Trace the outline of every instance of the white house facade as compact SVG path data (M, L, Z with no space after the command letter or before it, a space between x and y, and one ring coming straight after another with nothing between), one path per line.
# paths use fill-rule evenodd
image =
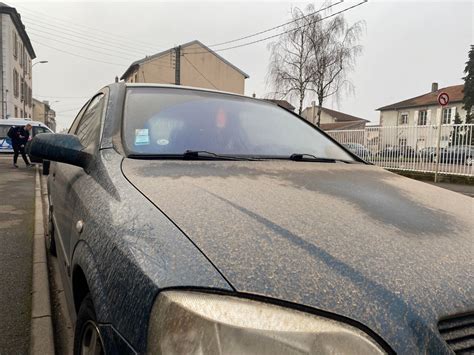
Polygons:
M464 123L466 116L466 112L463 108L463 85L452 86L439 89L437 83L433 83L431 92L393 104L379 108L380 114L380 126L382 127L383 137L380 137L385 146L407 145L417 149L436 146L437 135L433 133L433 129L437 128L441 122L442 126L441 133L441 140L440 145L445 148L449 143L450 135L455 119L456 113ZM448 105L442 108L437 101L438 95L442 92L447 92L451 100Z
M32 85L32 61L36 56L19 14L16 9L0 2L0 59L1 81L1 119L12 117L32 118L33 114Z

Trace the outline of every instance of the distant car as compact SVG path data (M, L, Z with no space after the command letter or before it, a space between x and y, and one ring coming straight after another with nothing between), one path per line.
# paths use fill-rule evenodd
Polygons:
M378 354L449 354L460 349L472 349L472 316L474 309L472 254L474 222L469 197L386 171L365 162L299 116L273 104L246 96L178 86L114 83L100 90L80 111L67 134L39 135L32 140L31 153L53 161L48 181L50 251L56 251L68 308L75 326L74 354Z
M427 161L432 162L436 154L437 147L426 147L419 150L418 155L419 159L423 161Z
M342 143L342 145L355 154L365 160L369 160L371 158L371 154L369 150L361 144L357 143Z
M30 136L30 140L38 134L43 133L53 133L51 129L43 123L38 121L33 121L29 119L21 118L12 118L4 120L0 120L0 153L13 153L13 148L11 143L11 139L6 135L12 126L24 126L28 124L32 125L32 131ZM31 162L41 163L42 159L29 155ZM25 151L28 152L30 142L28 142L25 148Z
M377 153L376 156L381 159L407 158L414 158L417 156L415 150L410 146L388 146Z
M432 161L437 162L451 164L459 164L471 166L473 165L474 153L474 146L451 146L453 147L448 147L441 150L440 149L439 158L435 155Z

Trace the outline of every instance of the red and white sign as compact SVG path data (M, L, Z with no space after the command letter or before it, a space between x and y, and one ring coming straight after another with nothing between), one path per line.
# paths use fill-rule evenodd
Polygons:
M449 101L449 95L447 93L443 92L439 94L437 99L438 103L442 106L444 106L448 105Z

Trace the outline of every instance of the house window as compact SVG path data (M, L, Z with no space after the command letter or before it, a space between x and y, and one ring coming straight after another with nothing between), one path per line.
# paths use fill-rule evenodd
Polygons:
M427 123L427 111L425 110L423 110L418 112L418 125L426 125Z
M13 38L13 54L15 59L19 58L18 57L18 41L16 32L15 31Z
M18 73L15 68L13 71L13 87L14 97L18 97L19 95L19 77Z
M18 109L15 105L14 110L14 112L15 116L13 117L18 117Z
M452 112L452 108L445 108L443 109L442 120L442 124L450 124L451 122Z
M135 74L134 82L138 82L138 74Z
M25 100L25 83L23 77L21 80L21 96L20 100L23 101Z
M19 46L19 54L20 58L18 59L20 59L20 63L19 63L21 68L23 68L23 63L24 59L23 54L23 47L21 43Z
M400 124L408 124L408 113L402 113L401 116L400 120Z

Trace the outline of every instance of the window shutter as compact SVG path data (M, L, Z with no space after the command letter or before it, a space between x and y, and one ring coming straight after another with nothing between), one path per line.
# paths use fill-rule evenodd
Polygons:
M418 112L420 111L416 110L414 112L414 125L418 125Z
M454 124L454 122L456 114L456 106L453 106L451 109L451 124Z
M431 110L427 110L427 117L426 124L429 125L431 124Z

